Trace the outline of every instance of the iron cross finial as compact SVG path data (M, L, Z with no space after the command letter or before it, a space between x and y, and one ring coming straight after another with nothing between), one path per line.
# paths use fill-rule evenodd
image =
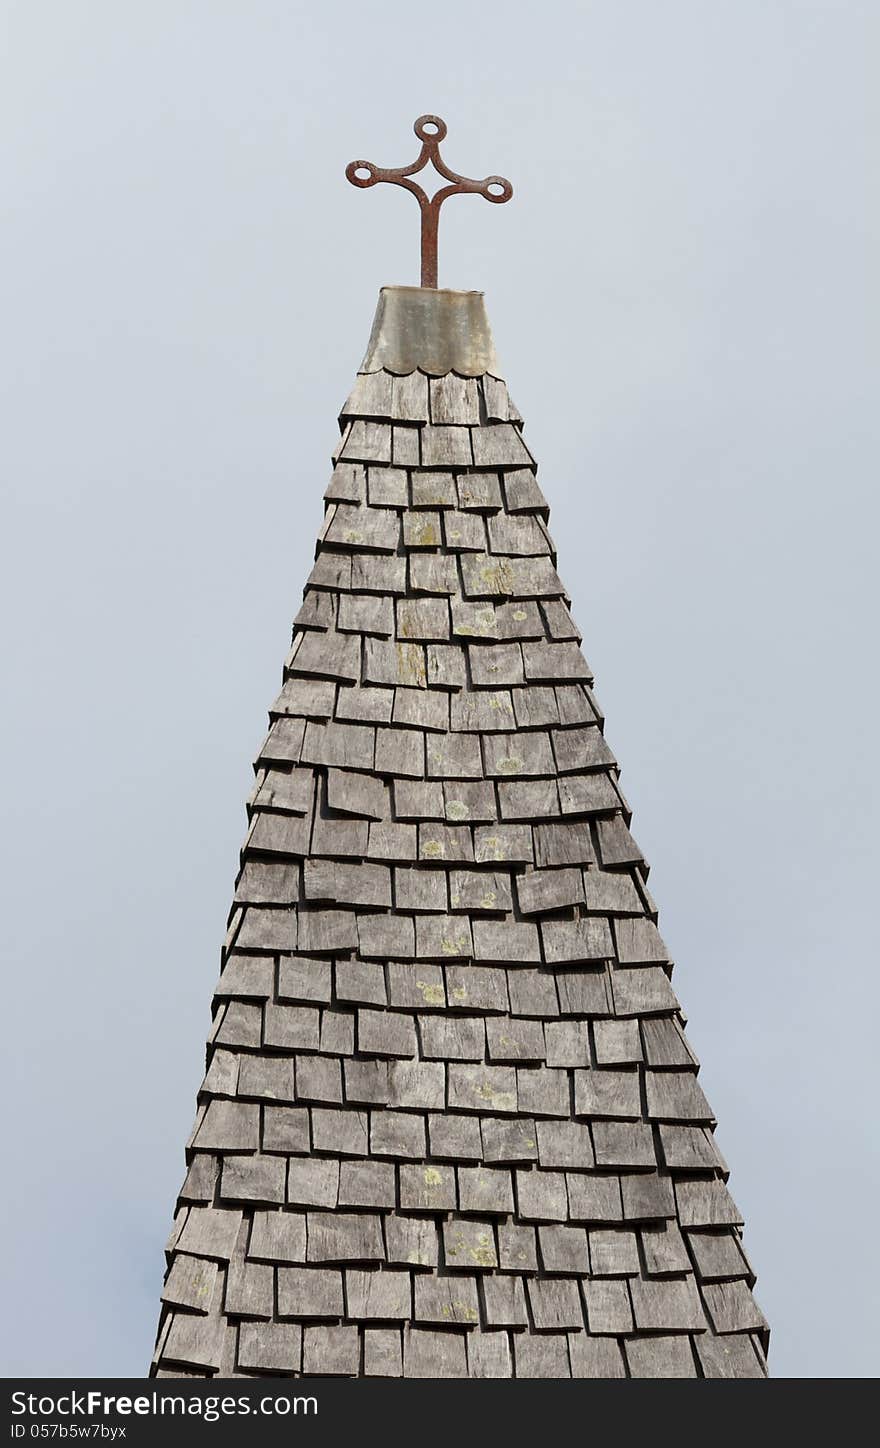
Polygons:
M382 169L365 160L352 161L346 168L346 177L355 186L366 188L383 181L402 186L416 196L421 210L421 287L437 289L437 261L439 212L444 199L456 193L477 193L494 203L505 203L512 197L513 189L507 178L491 176L478 180L463 177L452 171L441 158L438 148L447 135L447 126L439 116L423 115L414 122L414 132L423 145L414 164L396 169ZM419 184L410 179L431 162L435 170L451 184L441 188L430 199Z

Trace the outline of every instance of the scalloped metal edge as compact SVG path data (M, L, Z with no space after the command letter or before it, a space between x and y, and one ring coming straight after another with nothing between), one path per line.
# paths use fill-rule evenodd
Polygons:
M451 372L467 377L487 375L502 377L485 306L484 293L477 291L460 291L400 286L388 286L381 289L367 351L358 372L368 373L384 370L401 376L419 371L432 376L441 376Z

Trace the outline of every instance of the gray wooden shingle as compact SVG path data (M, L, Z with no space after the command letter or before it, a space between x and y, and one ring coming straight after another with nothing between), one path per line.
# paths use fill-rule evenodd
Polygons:
M689 1338L682 1336L666 1336L659 1335L647 1338L636 1338L625 1341L624 1348L631 1378L696 1378L697 1374L692 1346Z
M455 558L434 553L415 553L410 555L408 562L409 581L410 589L415 593L454 594L458 592L458 574Z
M594 1229L589 1232L589 1244L592 1275L596 1278L638 1275L640 1270L638 1245L635 1233L619 1229Z
M363 679L370 684L385 686L425 687L427 678L424 646L417 643L366 637L363 646ZM362 767L369 768L373 765L371 761ZM335 760L319 762L340 762Z
M592 1132L597 1164L602 1167L631 1168L653 1167L656 1162L653 1133L646 1122L609 1119L605 1120L593 1119ZM581 1103L589 1111L593 1095L581 1092ZM620 1103L622 1109L626 1105L625 1101Z
M490 1018L486 1023L489 1059L495 1062L543 1061L545 1051L543 1025L539 1020L521 1019L517 1020Z
M762 1378L766 1376L766 1368L760 1351L756 1349L753 1339L747 1336L731 1335L721 1337L705 1332L694 1339L697 1355L705 1378L719 1379Z
M470 691L452 695L450 702L450 726L455 731L480 732L486 734L509 731L515 721L510 692L503 689L488 688L478 691Z
M477 425L480 420L479 396L476 379L460 377L452 373L430 379L429 388L431 420L436 424Z
M508 1333L501 1331L471 1331L467 1336L468 1373L471 1378L484 1379L510 1379L513 1374L512 1360Z
M349 633L323 632L304 635L297 651L293 666L297 673L306 673L351 684L357 682L360 674L360 645L357 637Z
M387 1269L380 1272L349 1269L345 1274L346 1316L362 1321L379 1320L411 1321L412 1316L412 1299L411 1276L407 1270Z
M638 1329L646 1331L666 1331L670 1332L705 1331L707 1324L705 1311L692 1277L646 1279L636 1275L629 1282L635 1324Z
M626 1376L626 1370L620 1345L616 1339L597 1337L585 1333L569 1334L568 1342L571 1365L571 1377L576 1378L596 1379L607 1378L622 1378Z
M508 778L544 777L554 774L553 758L548 733L541 731L519 731L513 734L490 734L484 740L484 753L487 775Z
M489 1221L477 1221L460 1218L456 1218L444 1223L442 1229L445 1264L448 1269L472 1272L486 1271L497 1267L498 1261L493 1222Z
M225 1156L221 1172L220 1198L228 1203L238 1202L257 1203L283 1203L285 1194L286 1163L282 1158L270 1155Z
M518 468L504 473L504 493L509 513L547 513L547 501L538 485L536 476L531 468Z
M516 1171L516 1187L517 1211L519 1218L525 1221L540 1222L566 1221L569 1213L565 1176L561 1173L533 1169Z
M693 1230L687 1233L687 1240L700 1281L708 1282L751 1278L751 1271L744 1254L740 1240L733 1229L719 1231Z
M429 731L446 732L449 727L449 704L447 696L437 691L424 691L414 688L399 687L394 692L393 720L395 724L411 726L415 728Z
M358 417L376 420L388 419L393 415L391 410L392 388L392 377L390 373L382 371L376 373L358 374L353 389L341 411L341 417Z
M535 518L527 515L515 515L502 512L488 517L487 524L490 552L515 556L533 556L543 554L549 554L553 551L549 545L545 534Z
M517 825L507 823L475 828L473 836L474 858L477 863L504 863L508 864L531 863L533 859L533 848L531 831L527 825Z
M368 858L399 862L416 860L418 851L418 834L415 824L387 820L380 823L370 824L366 854Z
M383 782L366 773L330 768L327 777L327 801L330 808L344 813L360 815L372 819L381 820L387 815L389 807L386 787Z
M581 1170L591 1168L594 1164L593 1150L589 1130L586 1124L577 1121L544 1119L536 1122L536 1133L539 1162L542 1168L575 1169Z
M556 983L556 994L559 998L559 1015L608 1015L608 985L602 966L586 967L573 971L567 963L563 970L557 970Z
M609 914L641 914L645 909L632 878L628 873L601 870L596 868L584 870L583 878L586 906L590 912Z
M303 1372L305 1376L318 1375L353 1376L358 1374L360 1359L359 1333L356 1326L306 1326L303 1331Z
M502 507L502 500L498 473L491 471L484 472L472 471L458 475L457 482L458 504L461 509L472 509L476 511L491 512Z
M445 967L446 994L450 1008L491 1012L508 1011L507 977L503 969L472 965L464 966L449 965Z
M191 1368L204 1370L211 1375L220 1368L221 1346L225 1324L223 1318L217 1313L205 1316L187 1312L173 1312L170 1319L170 1328L164 1340L163 1357L170 1364L178 1364Z
M287 1183L287 1201L296 1206L310 1206L333 1207L337 1203L340 1165L338 1160L329 1158L296 1157L290 1160Z
M514 686L524 682L521 646L517 643L492 644L482 643L468 647L468 659L471 683L475 687L489 687L494 688Z
M386 424L357 420L352 423L350 430L344 440L339 456L340 461L358 461L391 463L391 428Z
M482 552L486 549L486 531L482 517L476 513L458 511L451 508L443 513L443 532L445 546L450 553L467 551Z
M405 508L409 501L408 475L405 469L391 466L387 467L372 466L366 469L367 477L367 489L369 504L373 507Z
M392 390L391 415L393 419L401 421L423 422L428 420L428 379L420 372L414 371L408 374L392 377Z
M542 1267L546 1273L567 1275L578 1274L587 1275L590 1270L590 1258L586 1231L582 1228L562 1225L543 1225L538 1228L538 1234Z
M603 1069L595 1069L588 1071L575 1071L574 1076L575 1112L579 1116L597 1117L619 1117L637 1119L641 1116L640 1084L638 1072Z
M682 1227L742 1226L742 1217L725 1184L718 1180L696 1180L682 1179L675 1182L675 1195L679 1220Z
M692 1270L690 1261L683 1237L676 1224L665 1221L655 1226L645 1227L640 1234L646 1274L650 1276L662 1276L687 1273Z
M494 789L488 781L474 781L460 780L443 782L443 795L445 818L450 823L494 821L497 815L497 807Z
M448 908L447 872L442 870L410 868L394 870L394 896L396 909L408 911L432 911L445 912Z
M390 1265L404 1263L415 1268L435 1268L438 1261L438 1238L436 1224L431 1219L390 1214L385 1220L385 1232L387 1247L387 1260Z
M582 872L576 868L539 870L517 876L517 894L520 911L525 915L541 914L554 911L584 902Z
M448 1104L451 1109L493 1112L515 1112L517 1108L516 1085L516 1074L513 1068L507 1067L462 1064L450 1063L448 1070Z
M533 460L518 431L511 423L490 423L470 430L473 444L474 461L475 467L509 467L528 466Z
M423 466L427 468L447 468L470 467L474 461L471 449L471 430L466 427L445 425L429 425L422 429L421 444L421 457Z
M339 596L337 623L340 630L357 634L368 634L389 638L394 632L394 609L393 598L389 595L344 593ZM356 651L359 658L359 644Z
M642 1060L641 1042L637 1022L633 1020L617 1021L608 1020L593 1022L593 1035L596 1064L602 1066L636 1063Z
M366 1112L354 1110L349 1106L344 1108L312 1106L310 1113L312 1142L317 1152L332 1152L340 1157L366 1155L368 1150L368 1120ZM301 1150L308 1151L307 1143Z
M399 594L405 593L407 586L407 572L406 559L402 556L385 556L356 552L351 556L351 569L349 587L354 591Z
M467 1376L467 1354L464 1334L413 1327L404 1330L404 1378L459 1378Z
M239 1328L238 1343L238 1364L242 1369L262 1373L294 1374L299 1372L301 1364L302 1328L296 1323L271 1323L243 1322Z
M412 472L412 507L418 509L447 509L454 508L456 504L456 495L454 477L451 472L439 470L433 471L420 469Z
M622 1220L623 1211L620 1179L616 1176L568 1172L566 1176L570 1218L573 1222L592 1223L608 1223Z
M327 1268L305 1267L278 1267L278 1315L282 1318L342 1318L344 1308L342 1282L342 1273Z
M404 1212L436 1212L443 1213L455 1209L457 1202L455 1173L453 1167L443 1164L434 1163L415 1165L402 1165L399 1169L399 1205Z
M259 1147L259 1105L236 1100L215 1099L210 1101L205 1115L194 1138L194 1147L198 1150L228 1153L257 1151Z
M431 862L468 863L474 860L473 837L469 828L436 824L419 824L419 859ZM442 788L439 794L442 800Z
M218 1263L179 1252L175 1256L161 1295L162 1300L173 1306L187 1308L202 1314L208 1314L211 1308L218 1272Z
M324 496L327 501L345 501L357 504L364 501L366 472L365 468L359 464L345 463L336 463Z
M501 872L486 870L451 870L449 881L449 896L450 906L453 911L466 911L470 913L498 913L511 911L512 907L510 876Z
M483 1061L485 1052L485 1025L482 1017L435 1015L418 1016L419 1035L422 1054L427 1059Z
M473 1325L479 1322L479 1309L476 1278L457 1274L442 1275L438 1274L416 1275L414 1282L414 1321L418 1323L431 1323Z
M348 1161L341 1162L340 1168L338 1202L340 1208L393 1210L396 1206L396 1187L394 1167L391 1163L379 1161ZM349 1316L362 1316L371 1314L354 1313L349 1310Z
M273 1263L304 1263L306 1254L306 1219L303 1213L283 1211L258 1211L254 1214L248 1249L248 1258Z
M519 1108L534 1115L567 1116L570 1111L570 1082L568 1072L548 1067L520 1067L517 1071L517 1088Z
M292 957L282 957L279 962L278 979L278 1000L309 1002L329 1001L331 997L331 968L329 962L300 956Z
M374 1214L359 1213L354 1214L337 1211L309 1211L307 1215L307 1259L309 1263L340 1262L370 1262L385 1260L380 1217Z
M544 1026L545 1040L545 1056L548 1066L561 1067L586 1067L590 1065L589 1027L587 1020L567 1019L558 1021L547 1021ZM556 1009L558 1012L558 997L556 997Z
M445 735L427 736L426 755L426 771L429 778L442 779L480 779L483 775L483 765L478 735L459 732L452 732Z
M600 1335L610 1334L619 1335L632 1333L634 1325L627 1280L616 1278L591 1278L583 1281L582 1289L586 1310L586 1321L590 1333Z
M473 922L473 953L477 961L539 962L541 957L537 926L529 922L516 923L510 920L500 921L478 919Z
M310 813L314 792L314 774L312 770L295 768L291 770L269 769L264 772L254 798L254 807L260 810L276 810L301 815Z
M570 1279L534 1278L528 1280L527 1287L532 1320L537 1333L564 1330L582 1330L584 1325L584 1315L577 1281Z
M678 1009L679 1004L667 976L660 967L638 967L612 970L610 978L615 1014L622 1017L648 1016L654 1013L668 1013Z
M294 676L287 679L280 693L270 708L270 716L279 715L320 718L327 719L333 714L337 691L337 684L332 680L323 680L315 678Z
M541 1335L526 1333L513 1336L516 1378L562 1379L571 1377L568 1349L568 1338L563 1334L547 1334Z
M541 779L529 779L513 781L503 779L497 785L501 819L506 820L533 821L544 820L560 813L557 780L553 778Z

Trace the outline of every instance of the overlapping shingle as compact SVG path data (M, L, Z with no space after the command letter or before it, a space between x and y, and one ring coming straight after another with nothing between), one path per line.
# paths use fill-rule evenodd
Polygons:
M434 1377L762 1376L767 1326L751 1295L753 1276L683 1024L636 841L546 524L547 506L504 383L493 377L399 375L362 373L346 406L324 524L249 802L249 823L215 998L209 1054L169 1256L154 1372Z

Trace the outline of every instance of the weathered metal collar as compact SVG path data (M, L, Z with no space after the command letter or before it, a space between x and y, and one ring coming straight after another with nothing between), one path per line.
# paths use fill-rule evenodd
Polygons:
M501 375L482 293L396 286L382 288L367 350L360 372L372 372L384 369L400 375L418 370L434 376L454 372L462 376Z

